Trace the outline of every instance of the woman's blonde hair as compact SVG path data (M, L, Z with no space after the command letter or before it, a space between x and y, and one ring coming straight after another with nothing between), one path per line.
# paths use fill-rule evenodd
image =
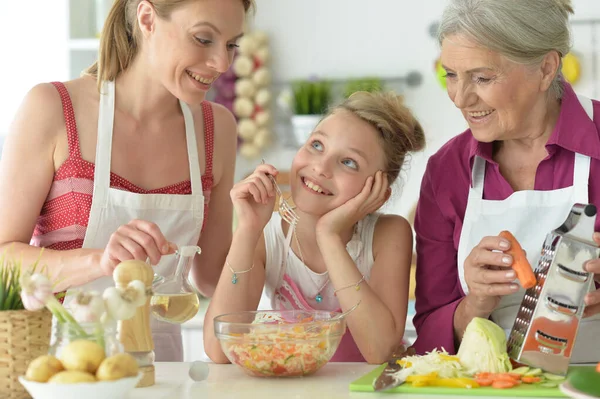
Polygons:
M368 92L360 91L354 93L342 103L331 108L327 115L328 116L340 110L349 112L374 127L379 132L386 160L385 172L387 173L389 184L391 184L397 179L404 164L407 152L421 151L425 145L425 138L423 129L412 113L403 103L402 97L392 92L385 93L381 92Z
M525 65L538 65L549 52L556 51L562 58L570 51L571 41L568 18L573 12L571 0L453 0L445 9L439 26L438 38L440 46L446 36L457 34L465 34L481 46L501 54L514 62ZM560 99L563 93L561 65L550 88L550 92Z
M137 7L142 0L115 0L104 24L100 40L98 61L84 71L85 75L94 76L97 80L99 90L103 81L112 81L123 71L128 68L138 52L140 33L137 23ZM168 19L174 10L194 0L148 0L153 6L159 18ZM255 0L241 0L246 12L255 8Z

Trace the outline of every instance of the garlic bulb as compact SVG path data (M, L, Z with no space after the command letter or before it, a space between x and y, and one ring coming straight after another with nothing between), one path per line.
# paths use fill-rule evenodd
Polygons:
M264 46L256 50L255 54L254 52L254 57L255 57L264 65L268 64L270 60L270 51L268 47Z
M269 142L270 140L270 135L268 130L263 128L257 131L253 139L253 143L256 147L260 148L264 148Z
M235 60L233 64L233 69L235 73L238 77L249 77L253 71L254 65L253 61L249 57L241 55L238 55Z
M255 71L252 77L252 79L256 86L261 87L263 87L269 85L271 81L271 75L270 71L266 68L265 67L261 67Z
M29 272L25 272L20 276L21 296L21 300L25 309L32 311L40 310L45 307L49 299L53 294L52 285L49 280L45 275L38 273L32 274Z
M256 88L252 80L248 78L243 78L236 81L235 86L235 92L238 97L243 97L250 98L254 96L256 92Z
M268 45L269 41L269 38L266 32L262 31L253 31L252 35L258 46L264 46Z
M260 107L264 108L268 107L271 101L271 92L270 90L266 88L261 88L263 89L258 90L255 96L255 101Z
M257 128L256 124L253 120L244 118L246 119L241 119L238 124L238 133L240 137L244 140L248 140L254 137L255 133L256 135Z
M245 157L248 158L254 158L258 157L260 153L260 149L254 145L250 143L243 143L240 149L240 154Z
M76 321L84 323L95 323L100 321L102 316L105 312L105 308L103 299L99 292L95 291L91 291L87 292L83 291L76 294L75 298L69 305L72 314Z
M130 282L126 288L122 289L115 287L110 287L105 290L102 297L103 297L107 313L114 320L126 320L132 318L135 314L138 307L146 303L146 288L142 281L135 280Z
M251 35L246 35L241 38L238 42L238 53L247 56L251 56L256 50L258 46L257 40Z
M264 110L259 112L255 115L254 119L256 123L259 127L265 127L269 125L271 121L271 116L270 111L266 110Z
M233 107L235 115L241 118L245 118L249 117L253 114L254 110L254 105L253 101L247 98L243 97L238 97L234 102Z

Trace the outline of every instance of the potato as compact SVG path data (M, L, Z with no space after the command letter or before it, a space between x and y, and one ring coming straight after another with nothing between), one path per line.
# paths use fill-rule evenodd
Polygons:
M100 381L104 381L117 380L123 378L137 376L139 368L137 361L130 355L126 353L120 353L106 358L100 365L96 373L96 378Z
M91 374L87 372L79 371L62 371L52 376L48 381L48 383L67 384L83 383L96 382L96 378Z
M46 382L54 375L64 370L64 366L56 357L49 355L44 355L38 357L31 362L27 368L25 376L27 380L39 382Z
M60 358L66 370L73 371L84 371L93 374L97 371L98 367L105 358L105 351L100 345L95 342L86 340L77 340L71 342L66 346L61 354Z

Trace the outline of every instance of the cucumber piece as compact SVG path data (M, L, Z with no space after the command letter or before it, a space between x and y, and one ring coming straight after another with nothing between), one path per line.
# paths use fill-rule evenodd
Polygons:
M525 375L530 369L531 368L527 366L523 366L512 370L511 373L515 373L521 375Z
M543 375L547 380L554 381L561 381L566 379L566 377L565 376L548 373L544 372Z
M542 370L539 368L534 368L536 369L532 369L524 374L526 376L536 376L542 374Z
M595 371L594 367L581 367L583 368L578 368L571 371L568 376L568 381L571 386L575 389L579 391L592 396L596 396L600 397L600 373Z
M540 383L537 386L548 388L554 388L561 384L560 383L559 381L548 381Z

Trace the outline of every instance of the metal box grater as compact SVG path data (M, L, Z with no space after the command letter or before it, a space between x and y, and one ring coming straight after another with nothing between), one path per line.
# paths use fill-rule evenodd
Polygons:
M508 354L515 361L533 367L540 368L551 373L565 375L568 369L571 355L584 307L584 296L595 287L593 274L584 271L583 266L586 261L600 256L600 249L592 239L597 210L595 206L590 204L574 204L565 222L547 235L541 253L541 257L535 270L537 284L526 291L508 340Z

